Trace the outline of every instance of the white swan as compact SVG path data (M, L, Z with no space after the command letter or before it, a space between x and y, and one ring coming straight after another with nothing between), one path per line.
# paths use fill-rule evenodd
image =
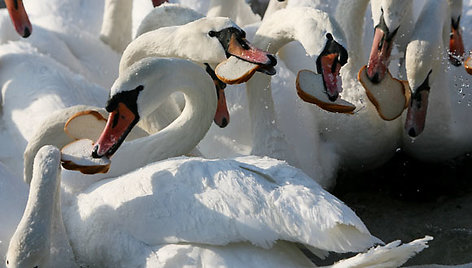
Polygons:
M158 266L163 265L160 250L185 249L188 243L193 251L211 252L210 261L234 260L235 256L246 256L240 260L255 261L269 267L275 267L280 258L275 255L282 254L289 266L309 264L293 245L277 242L283 240L302 243L322 251L360 251L379 241L372 236L352 211L299 170L277 160L250 156L229 160L208 160L197 158L176 158L152 164L120 177L101 181L87 187L77 195L60 191L59 152L52 146L42 148L37 154L27 209L10 243L7 258L7 267L24 264L40 265L56 259L49 252L66 254L58 261L71 260L72 251L78 264L91 264L103 267ZM98 153L105 147L105 154L112 153L114 145L107 144L106 135L118 129L130 129L125 125L129 116L137 118L151 112L156 105L178 88L184 92L187 102L182 114L174 123L155 135L123 143L112 159L112 163L118 161L120 152L130 152L132 146L134 156L145 155L149 162L175 154L181 150L193 148L211 124L216 102L215 91L208 89L212 82L200 67L183 60L147 58L130 67L115 83L107 109L112 111L108 125L98 143ZM392 258L408 258L423 249L429 237L411 244L410 250ZM128 165L138 157L130 158L128 154L124 159ZM259 247L267 249L266 254L259 255ZM59 193L63 194L62 209L59 203ZM193 256L188 250L178 256ZM116 136L115 144L120 144L121 136ZM45 221L37 221L35 217L43 217ZM119 110L122 116L115 117Z
M314 183L301 172L275 160L250 157L233 160L173 159L150 165L140 170L92 187L85 193L79 195L72 205L60 201L61 191L60 152L53 146L43 146L35 158L34 174L25 212L10 242L5 262L7 268L34 267L76 267L86 265L105 267L158 267L190 265L249 266L256 264L260 267L315 267L295 245L277 239L310 241L305 244L318 244L325 248L363 248L349 243L352 238L358 243L363 243L358 234L348 238L347 234L356 232L353 226L336 223L336 219L346 222L352 216L351 224L359 221L353 212L332 196L325 192L316 184L308 186L299 183ZM397 267L424 249L431 236L402 245L397 240L383 247L377 247L348 259L336 263L331 267L351 267L355 265L365 267ZM184 170L198 171L199 177L193 178ZM296 196L303 193L303 202ZM341 214L336 216L328 207ZM299 222L298 228L294 228L294 221ZM302 221L313 217L314 221ZM311 213L303 213L307 208Z
M120 72L124 71L128 66L145 57L177 57L191 60L198 63L215 65L225 60L230 55L239 56L247 61L265 65L274 65L276 61L274 57L253 47L244 37L245 33L235 24L227 18L206 18L196 12L178 5L163 5L149 13L139 27L137 33L137 38L130 43L123 53L120 63ZM161 129L177 117L180 111L171 101L156 111L157 115L153 115L154 120L147 120L156 122L155 129ZM214 121L221 127L225 127L229 121L229 114L226 108L226 103L224 91L224 84L213 75L219 98L219 105ZM209 73L214 73L209 65L206 68ZM258 62L257 58L265 59L265 62ZM244 56L245 53L254 56L250 57Z
M447 52L450 30L450 10L447 3L434 3L427 2L416 24L414 33L406 50L406 68L408 81L412 91L412 100L406 118L403 140L405 151L415 157L427 161L439 161L454 158L472 150L472 145L469 137L472 130L470 127L472 111L468 104L470 97L461 95L462 87L471 83L470 79L463 68L459 68L449 65Z
M307 120L309 125L314 127L305 132L292 126L291 133L299 131L299 134L289 138L280 129L281 124L278 120L274 106L273 94L271 90L271 78L256 73L246 84L247 100L248 104L244 103L244 99L240 102L230 105L230 109L236 105L249 108L249 119L241 122L246 126L241 130L247 133L247 129L251 129L249 141L242 140L240 135L232 139L238 130L231 129L227 131L215 131L209 134L218 136L230 137L229 140L235 139L242 144L248 144L251 149L251 154L264 155L286 160L291 164L302 169L311 176L316 177L323 186L327 186L328 178L332 178L333 174L329 167L324 171L323 160L318 158L324 153L319 153L320 145L315 120L312 113L308 110L308 115L312 120ZM336 57L339 67L345 63L347 56L344 49L340 44L344 44L345 40L336 23L332 22L328 15L321 11L309 8L300 7L280 10L263 20L253 39L253 44L274 54L284 45L293 40L298 40L310 56L311 62L311 69L319 73L316 62L322 60L327 53L322 51L330 44L338 49ZM288 121L293 123L299 120L295 111L299 111L301 105L288 102L297 99L294 82L289 90L281 99L281 105L277 107L289 112ZM288 138L305 145L293 148L288 143ZM338 93L336 84L331 82L326 84L331 86L333 96ZM295 139L301 135L304 143ZM207 146L212 146L210 141Z

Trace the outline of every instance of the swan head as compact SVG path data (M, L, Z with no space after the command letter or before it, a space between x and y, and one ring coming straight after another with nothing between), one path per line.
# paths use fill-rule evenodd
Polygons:
M95 145L92 152L92 156L98 158L104 156L111 157L121 145L129 133L141 118L145 117L152 113L168 96L177 91L190 92L202 97L201 102L206 102L207 107L214 107L216 110L216 95L212 91L214 99L207 99L209 96L206 92L211 85L208 76L202 68L186 60L171 58L145 58L129 67L126 71L120 75L113 85L110 91L110 96L105 108L110 113L105 127ZM196 87L202 91L196 92ZM189 90L191 88L195 90Z
M395 36L401 24L407 9L411 3L407 0L382 0L380 5L375 7L374 6L372 11L375 28L374 33L374 37L367 66L367 77L374 83L379 83L385 76L388 66Z
M246 33L238 26L228 18L218 17L206 18L206 17L177 28L177 33L174 40L179 46L180 53L186 53L185 57L194 61L200 62L219 63L225 60L231 56L237 57L245 61L265 66L276 66L276 60L274 56L253 46L246 38Z
M323 51L319 55L316 60L317 72L322 75L323 79L323 85L330 101L335 101L338 97L341 91L340 80L340 71L341 67L347 63L348 57L348 52L342 45L335 41L331 33L328 33L325 35L326 41Z
M26 38L31 35L32 30L32 26L30 22L27 14L25 10L23 5L22 0L6 0L5 3L7 7L11 20L18 34L24 38Z
M414 40L409 43L406 50L405 57L406 72L409 85L411 89L411 97L406 119L405 124L405 131L411 137L415 137L421 134L424 130L427 110L431 79L434 77L441 63L437 56L440 51L439 44L442 40L438 35L435 39L417 38L422 40ZM428 38L431 38L433 35L429 33Z
M412 89L412 93L405 123L405 130L410 137L416 137L422 133L424 129L425 125L428 103L430 88L429 78L432 70L430 70L422 84L413 90Z

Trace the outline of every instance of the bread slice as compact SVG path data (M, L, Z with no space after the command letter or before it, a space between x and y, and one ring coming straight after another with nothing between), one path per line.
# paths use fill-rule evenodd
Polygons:
M111 163L110 159L106 157L96 158L92 158L93 141L89 139L80 139L68 144L61 149L61 157L62 165L65 169L72 170L77 170L84 174L106 173L109 169Z
M248 81L260 66L256 64L245 61L233 56L231 56L226 60L217 65L215 69L215 73L220 80L227 84L239 84Z
M352 114L356 107L351 103L340 98L336 99L335 101L331 101L326 93L325 86L324 88L323 78L321 74L317 74L309 70L302 70L298 72L296 82L297 93L300 98L305 101L314 104L327 111L332 112L344 113L348 113Z
M69 118L64 127L65 133L74 139L88 139L94 141L98 139L102 131L105 127L107 119L102 116L102 114L97 111L91 110L85 110L87 111L82 111L75 114Z
M408 84L392 77L390 73L387 69L387 74L381 82L376 84L372 83L367 77L366 66L363 66L358 73L358 79L366 90L366 93L370 101L372 102L381 118L387 121L393 120L399 117L407 106L407 92L409 89Z
M472 59L470 55L469 55L464 62L464 66L466 71L467 71L467 73L472 75Z

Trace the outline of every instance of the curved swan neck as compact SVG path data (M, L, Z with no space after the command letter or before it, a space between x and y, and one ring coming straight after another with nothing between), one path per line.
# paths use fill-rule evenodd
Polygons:
M133 1L125 0L106 0L105 4L103 20L100 34L100 38L111 47L111 48L120 53L124 50L131 40L132 32L131 25L132 27L132 5Z
M156 62L161 68L155 71L156 80L148 85L153 89L147 88L139 98L142 102L143 112L139 114L143 118L154 111L157 106L171 94L178 91L183 93L186 101L185 107L180 116L167 127L155 134L128 142L124 142L112 158L112 164L108 173L108 177L122 174L133 170L149 163L181 155L187 153L195 147L207 132L213 120L217 102L213 82L202 68L188 61L173 59L148 59L140 62L147 62L151 61Z
M46 263L50 264L55 257L51 256L50 248L55 247L55 256L68 251L72 255L69 243L65 236L65 232L61 217L60 186L60 152L56 147L50 146L44 146L38 152L34 160L33 177L30 187L30 191L26 207L22 218L10 242L7 258L8 262L12 265L16 264L25 267L43 266ZM72 257L61 254L60 258L68 259L74 259Z

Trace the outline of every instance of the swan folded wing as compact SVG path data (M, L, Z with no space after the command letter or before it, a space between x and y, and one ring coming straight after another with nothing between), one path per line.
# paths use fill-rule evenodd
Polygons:
M107 231L129 234L130 238L139 240L149 245L156 245L164 243L183 243L187 242L214 245L225 245L231 243L247 241L257 246L269 248L278 240L284 240L298 242L329 251L344 252L363 250L381 241L372 236L358 217L340 201L325 191L306 175L281 161L266 159L262 167L251 165L250 169L259 170L277 182L274 183L257 173L239 166L250 166L240 160L211 160L180 157L152 164L116 179L101 181L89 191L79 195L77 212L68 222L73 225L78 222L73 235L86 235L89 242L97 247L106 247L110 243L90 225L107 224ZM288 169L285 171L277 171L272 169ZM315 187L307 187L302 184L310 185ZM276 161L271 166L270 161Z
M361 253L351 258L337 262L332 266L333 268L350 267L370 267L380 265L383 267L399 267L405 263L409 259L426 248L428 248L428 242L434 238L430 236L425 236L424 238L418 239L402 245L400 239L383 246L379 246L370 249L366 253Z

